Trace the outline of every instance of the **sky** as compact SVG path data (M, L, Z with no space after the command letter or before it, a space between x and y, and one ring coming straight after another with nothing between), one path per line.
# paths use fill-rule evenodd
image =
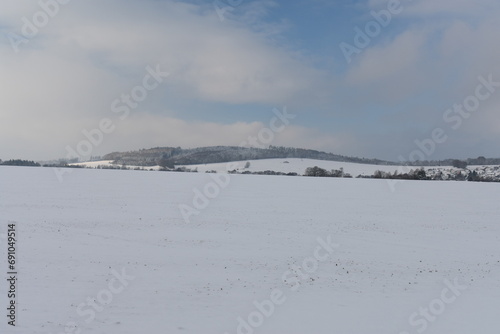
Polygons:
M253 0L98 0L47 0L33 1L1 0L0 5L0 159L48 160L71 157L86 158L113 152L165 146L193 147L219 145L239 145L250 137L259 138L258 146L274 145L315 149L339 154L396 161L478 157L500 157L500 46L498 42L500 7L499 0L357 0L291 0L287 1ZM272 126L277 112L291 115L284 127ZM258 137L271 128L273 136Z

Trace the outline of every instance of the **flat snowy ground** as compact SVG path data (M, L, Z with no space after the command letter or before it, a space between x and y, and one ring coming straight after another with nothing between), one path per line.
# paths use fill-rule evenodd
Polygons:
M395 184L395 192L384 180L315 178L276 176L232 175L227 187L217 188L212 178L223 174L209 174L75 169L60 182L52 168L1 167L0 172L0 191L1 233L6 234L8 222L17 222L18 238L17 327L7 326L7 285L0 284L1 333L101 333L105 334L172 333L268 333L391 334L410 333L497 334L500 327L500 186L492 183L406 181ZM4 238L0 240L1 274L6 276L6 243ZM192 213L187 224L178 205ZM206 191L213 199L203 198Z
M234 165L240 172L245 171L255 172L269 170L286 173L295 172L302 176L307 168L317 166L328 170L344 168L344 172L349 173L354 177L361 175L371 175L378 170L389 172L393 172L397 170L402 170L403 167L399 166L374 165L322 160L293 158L285 159L272 159L250 160L250 167L246 169L244 168L246 161L242 161L231 163L217 163L211 164L185 165L185 167L192 169L197 168L198 172L202 172L214 170L220 173L227 172L229 167ZM415 169L419 167L412 167Z

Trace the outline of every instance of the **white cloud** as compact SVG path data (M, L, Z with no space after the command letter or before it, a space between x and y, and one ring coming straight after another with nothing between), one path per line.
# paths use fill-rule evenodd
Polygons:
M175 88L175 92L186 99L234 104L245 103L281 105L285 102L321 88L321 75L315 70L292 56L284 48L274 45L267 35L276 33L261 29L245 28L245 24L228 21L221 22L214 9L175 1L129 1L111 0L105 2L90 0L85 2L73 1L59 8L59 12L28 43L19 45L20 53L15 53L5 38L0 43L0 106L2 122L0 126L0 155L15 157L17 152L26 157L28 152L38 152L30 156L38 158L59 156L66 145L77 142L83 129L93 128L102 117L109 117L111 102L141 82L146 66L160 64L160 68L171 73L167 81L150 95L152 101L145 101L137 111L145 114L149 112L169 117L168 106L159 98L170 92L169 87ZM12 32L20 34L23 26L22 17L30 19L40 8L36 2L29 3L6 0L0 4L1 33ZM199 135L189 135L197 140L185 142L191 145L203 145L212 134L210 124L203 124L206 130L194 126L185 129ZM167 131L149 132L149 135L167 138L163 143L168 146L168 130L178 134L175 138L188 135L169 127ZM138 121L136 131L132 125L124 128L131 133L149 128ZM225 142L231 141L240 131L228 131ZM257 25L257 17L264 14L258 11L255 3L252 19ZM144 135L141 139L144 147L150 141ZM148 124L153 129L158 124ZM150 123L157 120L149 118Z
M345 123L353 132L331 135L296 125L276 139L279 145L308 147L352 154L387 157L384 139L363 141L375 132L394 141L403 134L424 132L440 122L445 109L460 101L474 89L478 75L500 77L500 47L495 42L500 26L498 19L500 3L495 0L402 1L405 10L386 27L344 72L321 73L310 65L310 57L329 57L316 54L305 55L288 47L282 34L289 24L285 21L270 23L263 19L276 3L267 0L243 2L222 23L211 3L202 6L176 1L96 1L72 1L60 7L59 12L29 43L19 45L20 53L13 52L3 32L21 32L22 17L30 18L40 9L37 1L25 2L6 0L0 3L0 77L0 157L55 158L65 154L64 147L78 142L82 137L81 130L95 127L101 118L114 116L109 109L112 101L141 82L146 66L159 64L162 69L171 73L167 80L144 101L127 122L123 122L99 149L101 154L112 150L164 145L194 146L239 143L241 135L256 132L262 123L217 124L229 122L213 118L213 123L181 120L193 118L193 110L184 110L168 98L173 95L179 100L191 101L200 108L234 105L235 114L242 104L247 111L254 107L257 114L269 106L303 106L297 113L316 115L328 112L331 121L340 115L344 118L333 126L339 129ZM470 118L457 135L498 138L498 100L492 98L477 117ZM368 19L370 10L387 6L386 0L370 0L364 9ZM245 114L246 120L259 119ZM318 125L319 119L308 123Z
M368 49L363 53L359 62L352 67L348 74L347 81L353 84L371 84L376 83L391 77L400 77L404 74L413 74L420 60L422 59L423 47L425 43L425 34L420 32L412 31L407 31L398 36L390 43L386 45L378 45Z
M410 30L400 34L392 41L386 44L376 45L364 51L358 62L351 66L346 76L346 82L365 99L370 100L375 100L384 103L395 103L409 97L421 88L424 80L422 69L425 53L426 33L419 31L414 31Z
M209 14L200 13L191 5L175 2L163 2L134 5L122 14L94 19L90 13L79 11L67 17L65 29L60 31L60 41L68 46L73 45L78 47L81 52L93 54L114 65L140 67L148 63L161 64L172 73L172 84L185 86L184 92L187 97L205 99L211 101L234 103L277 103L293 96L298 92L313 88L320 74L294 59L285 51L269 43L262 34L253 32L229 21L220 22L214 11Z
M263 128L269 127L269 124L261 122L238 122L230 124L222 124L211 122L189 122L179 119L154 115L143 114L133 116L117 128L110 141L110 146L119 146L125 150L132 148L143 148L144 143L148 143L145 147L168 146L195 147L199 146L228 145L239 145L250 137L256 137ZM341 141L338 137L300 126L291 124L279 133L275 133L274 140L268 144L304 147L321 147L332 149L338 147Z

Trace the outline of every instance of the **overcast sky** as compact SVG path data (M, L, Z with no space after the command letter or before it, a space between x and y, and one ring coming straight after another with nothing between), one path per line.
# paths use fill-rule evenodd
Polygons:
M0 160L16 158L43 160L67 157L69 147L76 149L86 138L82 131L97 130L104 119L106 131L92 147L92 155L101 155L109 152L163 146L193 147L215 145L237 145L271 123L274 108L296 115L283 132L277 134L270 144L317 149L346 155L372 157L396 161L400 156L408 160L414 150L422 150L415 141L427 142L425 157L430 159L475 157L479 156L500 157L500 83L500 42L500 2L496 0L401 0L400 6L393 0L292 0L284 1L250 0L186 1L154 0L47 0L35 1L1 0L0 5ZM470 111L446 110L467 102ZM440 129L439 140L431 139L436 129Z

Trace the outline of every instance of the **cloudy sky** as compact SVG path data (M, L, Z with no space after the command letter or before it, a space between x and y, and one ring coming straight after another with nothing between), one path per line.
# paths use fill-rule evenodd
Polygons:
M317 149L341 154L391 160L408 159L415 150L428 151L424 156L429 159L478 157L500 157L500 73L500 19L500 2L496 0L401 0L399 6L395 0L298 0L280 1L258 0L84 0L46 0L34 1L2 0L0 4L0 159L17 158L43 160L67 157L69 147L75 149L86 139L84 132L95 133L103 123L106 130L91 146L92 156L110 152L162 146L182 146L237 145L269 125L275 108L296 115L284 131L276 135L272 144ZM432 137L436 129L441 129L438 142ZM415 141L427 144L423 150Z

